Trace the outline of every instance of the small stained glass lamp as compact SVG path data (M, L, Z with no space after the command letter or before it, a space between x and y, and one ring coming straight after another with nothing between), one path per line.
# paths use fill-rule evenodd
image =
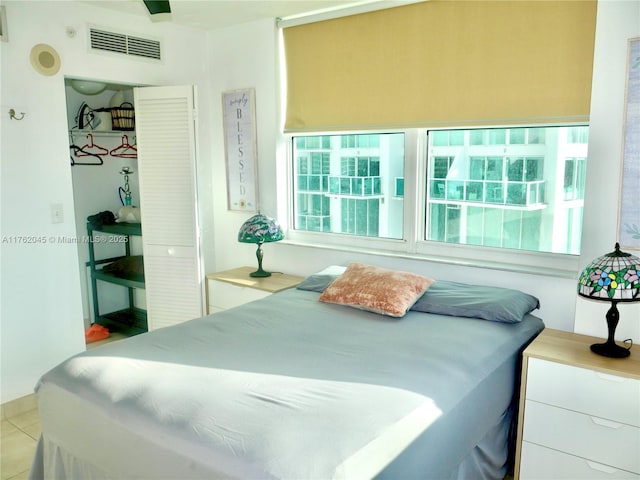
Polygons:
M258 262L258 269L254 272L250 273L250 277L269 277L271 273L263 270L262 266L263 254L261 247L263 243L274 242L282 240L284 236L281 228L277 221L260 213L258 213L245 221L238 233L238 241L244 243L254 243L258 244L256 255Z
M614 358L623 358L630 355L630 349L617 345L614 339L615 332L619 319L619 312L616 305L620 302L640 302L640 259L628 253L622 252L617 242L614 251L598 258L585 267L579 278L578 289L578 294L588 299L602 301L611 301L611 306L606 315L608 330L608 337L605 343L591 345L591 350L597 354Z

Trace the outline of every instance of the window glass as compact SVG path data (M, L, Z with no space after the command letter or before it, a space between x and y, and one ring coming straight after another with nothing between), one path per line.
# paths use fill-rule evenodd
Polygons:
M529 182L543 179L542 173L544 162L544 157L527 157L525 160L525 180Z
M506 143L506 129L491 129L487 131L485 136L487 140L487 144L492 145L502 145Z
M413 240L405 243L380 242L381 248L444 254L447 245L438 246L432 242L573 255L580 253L587 158L588 126L572 126L493 128L438 130L412 129L397 133L357 133L296 136L292 138L293 230L346 235L333 237L329 242L358 247L358 240L347 236ZM405 166L425 181L405 185ZM410 225L403 224L406 218L421 218ZM504 257L514 258L513 253L503 252Z
M486 180L501 180L503 175L503 169L504 159L501 157L488 157L486 165L486 172L485 176Z
M514 129L510 129L509 134L509 143L512 144L525 144L526 129L522 128L518 128Z
M507 180L510 182L520 182L523 180L524 170L524 158L511 158L507 158L508 167Z
M449 144L453 146L459 146L464 145L465 137L465 132L461 130L454 130L449 132Z
M470 144L473 145L482 145L484 142L484 131L482 130L472 130L470 133Z
M586 177L586 157L580 158L566 158L564 170L564 200L584 200L584 188Z
M294 228L298 230L338 233L359 236L399 239L403 238L404 182L404 133L392 133L374 134L355 134L295 137L293 142L295 163L294 180Z
M588 139L588 127L584 126L576 126L572 127L567 127L567 142L571 144L582 144L587 143Z
M451 131L438 131L428 132L426 235L425 239L433 241L568 254L579 254L586 167L587 126L569 126L565 127L551 127L457 130L456 138L467 138L464 148L443 143L440 139L453 137ZM503 156L495 156L496 146L502 147ZM509 155L511 145L515 145L518 155Z
M528 142L526 143L533 144L544 144L545 140L545 128L528 128Z

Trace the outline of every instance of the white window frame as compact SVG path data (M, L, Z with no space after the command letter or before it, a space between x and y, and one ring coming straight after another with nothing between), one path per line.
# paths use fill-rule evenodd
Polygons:
M405 139L403 239L391 239L322 232L313 232L294 229L293 177L294 173L293 152L293 138L307 133L286 134L286 190L281 189L286 196L287 213L285 243L309 247L406 258L449 264L518 272L535 273L565 278L574 278L580 267L580 255L552 253L481 246L465 245L424 240L428 226L426 221L427 169L427 132L437 128L412 128L408 129L386 130L382 133L405 133ZM346 135L372 132L349 131L340 132L310 132L309 135ZM458 127L462 129L485 128L511 128L507 126L484 126ZM526 125L532 127L546 125Z

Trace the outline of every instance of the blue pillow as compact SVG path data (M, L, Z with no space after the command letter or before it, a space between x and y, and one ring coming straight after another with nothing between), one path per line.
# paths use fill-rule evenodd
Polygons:
M296 286L297 289L322 293L332 282L341 275L332 275L314 274L305 278L301 283Z
M479 286L447 281L436 281L413 306L410 310L427 313L476 318L506 323L516 323L522 321L525 315L540 307L539 300L535 297L517 290L487 286Z
M346 266L332 265L322 270L311 275L305 278L296 288L301 290L312 291L321 293L336 279L346 270Z

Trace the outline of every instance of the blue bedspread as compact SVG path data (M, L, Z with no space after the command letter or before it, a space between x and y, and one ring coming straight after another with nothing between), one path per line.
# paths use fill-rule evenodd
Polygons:
M450 478L469 468L469 456L478 444L491 445L497 428L501 439L508 427L521 350L544 328L541 320L529 314L521 323L511 324L414 312L398 319L317 301L319 293L289 290L237 308L100 347L71 358L43 376L37 388L41 403L43 438L33 477L40 472L99 473L103 476L151 478L173 476L218 478L350 478L357 477L402 478ZM113 434L123 451L116 454L126 457L129 429L136 443L147 442L184 460L164 463L160 454L148 459L138 451L130 462L120 459L119 466L109 463L115 452L86 459L82 449L92 441L80 440L71 426L75 420L56 421L66 400L109 421L119 430ZM504 472L505 446L498 440L497 453L488 455L496 465L472 467ZM101 432L83 432L99 445ZM172 474L167 468L184 469Z

